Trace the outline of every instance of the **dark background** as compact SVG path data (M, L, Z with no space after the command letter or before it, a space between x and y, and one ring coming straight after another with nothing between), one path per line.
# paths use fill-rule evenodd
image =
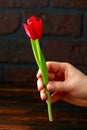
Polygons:
M57 129L63 127L67 127L73 130L73 128L83 128L81 129L87 128L87 120L86 122L87 116L87 112L86 108L81 108L61 102L53 106L54 115L56 123L48 127L47 121L42 121L47 117L44 117L43 110L47 111L43 105L41 108L41 104L43 104L39 98L39 94L34 95L34 93L32 94L34 88L35 93L37 93L36 80L36 74L38 69L34 58L29 39L26 34L23 27L23 23L25 23L28 18L34 15L43 19L44 28L44 32L40 42L41 42L41 46L44 54L47 61L55 61L68 62L72 64L82 71L87 74L87 0L0 0L0 94L0 106L1 110L0 119L0 123L4 122L4 126L0 124L1 130L16 130L14 129L21 130L30 130L34 128L43 130L52 129L50 130ZM20 116L23 116L23 112L25 112L24 121L23 118L16 117L18 111ZM32 116L28 119L30 113L29 108L34 112ZM34 114L38 113L36 116L39 120L34 120ZM35 99L39 105L34 104ZM38 124L38 121L42 120L41 124ZM56 115L57 109L59 116ZM75 111L75 114L69 114ZM23 110L19 112L19 108ZM41 113L40 117L38 111ZM12 117L13 121L9 119ZM23 103L25 107L22 106ZM45 128L44 126L44 122L45 122ZM58 127L56 126L58 122ZM29 107L29 103L31 103L30 105ZM69 112L68 114L65 112ZM17 124L18 122L19 120L19 124ZM20 126L22 123L22 127ZM10 113L10 117L8 115L9 115ZM43 120L42 118L43 115Z
M44 54L47 61L49 60L58 61L69 62L81 68L86 74L87 70L87 67L86 69L87 63L87 1L85 0L65 0L43 0L45 1L39 0L1 0L0 3L0 81L3 82L28 82L33 79L36 78L34 73L38 71L35 68L36 64L33 55L28 37L27 37L23 28L23 24L30 16L34 15L43 18L44 26L44 33L41 40L42 49Z

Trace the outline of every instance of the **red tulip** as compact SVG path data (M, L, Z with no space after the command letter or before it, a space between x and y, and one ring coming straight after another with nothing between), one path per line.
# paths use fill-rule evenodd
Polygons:
M48 81L48 71L46 66L46 62L43 54L40 47L39 43L39 39L41 38L43 30L42 20L40 19L38 19L34 16L33 16L27 20L27 24L23 24L25 30L27 34L30 38L31 44L35 58L38 66L42 73L42 77L44 84L45 88L47 85ZM47 105L48 111L49 121L52 121L53 120L52 115L52 111L50 99L50 93L47 89L47 88L46 87L47 100Z
M40 19L38 19L34 16L30 17L27 21L27 24L23 24L25 30L27 35L32 39L34 40L39 39L41 38L43 30L42 20Z

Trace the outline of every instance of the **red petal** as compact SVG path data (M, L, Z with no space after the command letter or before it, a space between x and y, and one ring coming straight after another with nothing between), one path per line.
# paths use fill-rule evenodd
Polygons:
M39 25L38 28L38 35L39 39L42 37L43 29L42 19L40 19L38 25Z
M28 26L30 25L24 24L23 25L27 35L34 40L36 39L36 37L31 28L31 27Z
M37 39L38 37L37 33L38 25L38 21L34 21L31 23L29 23L29 25L32 31L36 37Z
M35 16L30 17L27 21L28 25L29 24L35 21L39 21L38 20Z

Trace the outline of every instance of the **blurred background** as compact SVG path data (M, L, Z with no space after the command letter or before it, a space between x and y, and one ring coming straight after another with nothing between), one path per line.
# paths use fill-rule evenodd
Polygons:
M25 23L27 19L33 15L40 17L43 19L44 27L44 32L41 41L41 46L44 54L47 61L51 60L54 61L58 61L69 62L83 70L86 74L87 70L87 67L86 69L87 63L87 1L83 0L76 0L78 1L73 0L69 1L70 0L63 1L65 0L43 0L45 1L39 0L7 0L1 0L0 3L0 81L3 82L28 82L32 81L36 79L35 74L37 71L36 65L31 48L30 42L28 37L27 37L23 28L23 23Z
M9 108L13 113L9 114L14 114L14 118L17 114L16 109L18 113L19 108L24 108L22 105L24 104L26 109L23 110L24 112L29 114L29 107L33 111L40 112L41 115L39 119L41 120L42 113L40 109L41 108L41 104L33 107L32 104L34 100L38 97L37 101L41 103L39 98L39 93L34 98L34 94L31 95L33 88L37 91L36 84L36 74L38 69L34 58L29 39L27 36L23 27L23 23L25 23L28 18L34 15L43 19L44 30L43 35L40 41L43 52L47 61L51 61L68 62L72 64L82 71L87 74L87 0L0 0L0 94L0 108L4 109L4 110ZM61 103L53 107L61 111L66 111L83 112L86 114L87 110L83 108L79 108L74 106ZM78 126L79 120L80 117L76 116L74 120L73 114L72 116L72 121L76 121L72 124L68 124L69 128ZM12 123L10 119L8 122L11 122L7 124L7 119L8 117L1 117L0 124L3 120L5 125ZM21 120L19 124L22 124L30 121L32 117L30 117L30 120L25 118L25 122ZM71 117L70 115L65 114L66 118L65 121L69 121ZM61 122L63 119L62 115L60 114L61 119L57 117L54 117ZM55 125L55 130L57 129L56 124L52 127L51 125L50 129L53 130ZM5 114L11 112L3 111L2 110L2 114ZM33 124L36 122L38 129L40 129L38 122L35 121ZM27 127L22 127L21 130L27 130ZM15 115L12 108L15 107ZM21 127L14 127L19 130ZM43 105L42 110L46 109ZM15 102L16 102L18 106L15 106ZM31 105L27 104L27 103L31 102ZM45 130L43 126L41 130ZM87 119L87 116L86 116L84 120ZM30 94L27 93L27 89ZM39 106L39 110L37 110L38 106ZM24 114L20 112L20 115ZM16 118L13 120L16 122ZM43 125L40 125L40 127L44 125L42 122ZM9 125L10 129L12 127ZM23 91L21 91L24 90L24 94ZM15 125L15 123L12 124ZM39 113L37 116L38 117ZM33 123L33 118L32 121ZM4 126L2 129L3 130Z

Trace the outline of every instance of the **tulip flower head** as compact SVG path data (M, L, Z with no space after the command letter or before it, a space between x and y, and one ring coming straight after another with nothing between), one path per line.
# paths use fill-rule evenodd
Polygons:
M42 37L43 30L42 19L41 18L39 19L34 16L30 17L27 21L27 24L23 24L25 30L27 35L32 39L34 40L39 39Z

